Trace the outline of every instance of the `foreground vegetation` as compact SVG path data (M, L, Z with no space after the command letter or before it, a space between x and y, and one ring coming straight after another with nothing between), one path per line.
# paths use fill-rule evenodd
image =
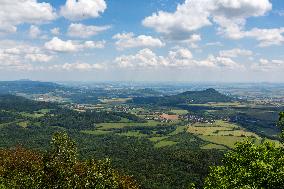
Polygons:
M284 150L283 146L279 147L275 146L275 144L270 142L264 143L266 144L256 145L251 142L247 141L246 142L238 143L233 151L226 154L223 160L223 165L219 166L211 167L210 173L205 181L205 185L204 188L207 189L239 188L243 189L250 188L281 189L284 185ZM284 128L284 113L280 113L279 125L281 128L283 134Z
M78 179L83 182L91 182L83 172L87 171L96 174L93 169L98 170L103 166L109 168L103 174L110 175L111 183L116 187L122 187L123 183L117 183L116 178L124 179L128 184L128 179L136 186L132 179L120 175L132 175L142 188L154 188L169 189L194 187L199 188L229 188L234 185L225 185L225 180L218 180L217 177L227 176L227 180L235 178L225 173L221 174L222 166L229 167L223 170L230 170L230 163L226 164L227 158L232 156L246 160L250 155L246 156L242 153L247 149L258 154L265 152L272 153L281 149L281 145L266 145L265 141L280 140L274 125L278 113L283 106L257 105L246 102L236 102L231 98L218 94L212 90L200 93L184 93L177 95L181 104L174 104L175 97L168 97L159 104L152 103L151 105L143 104L127 103L121 99L102 100L98 105L88 105L64 103L60 104L32 101L21 97L10 95L0 95L0 151L9 162L16 162L11 157L21 160L18 156L39 157L39 161L34 162L36 167L40 167L40 182L49 182L44 174L55 175L63 170L47 169L47 162L52 165L54 151L49 142L54 133L67 133L77 143L78 151L75 162L70 174L78 175L74 180ZM249 139L250 142L242 143L226 157L222 164L223 154L234 148L234 143ZM4 177L13 183L14 175L29 175L27 172L15 169L15 173ZM261 157L254 157L261 162L268 162L269 167L274 167L270 162L271 158L265 159ZM245 165L238 161L240 170L245 170L239 174L246 174ZM190 97L194 97L195 101L191 102ZM217 100L214 104L208 100ZM204 179L209 175L204 186ZM166 103L167 99L174 103ZM250 181L245 187L249 188ZM20 144L21 148L14 148ZM239 166L231 163L233 167ZM212 94L217 96L212 99ZM250 159L247 163L253 163ZM14 188L10 184L8 188ZM108 157L112 160L110 164ZM199 96L204 94L204 98ZM264 137L270 137L269 140ZM56 176L55 180L60 178ZM106 185L102 187L110 187Z
M78 160L77 149L73 140L65 133L63 132L54 134L49 152L43 154L19 147L12 149L0 150L0 187L3 188L94 188L102 189L107 188L127 188L132 189L139 188L139 186L131 177L123 176L111 167L109 159L97 161L93 159L82 161ZM223 165L219 166L211 166L211 170L205 181L204 189L241 188L262 188L273 189L282 188L284 184L284 155L283 147L277 147L272 143L268 142L260 145L256 145L251 142L247 141L237 144L234 150L226 154L223 160ZM280 114L279 126L283 129L284 113ZM178 158L184 159L184 154L176 154ZM194 188L196 184L190 183L188 187ZM196 158L201 163L199 158L206 154L201 154L203 155ZM202 170L202 164L200 164L199 170ZM189 156L191 161L194 156Z
M99 112L80 112L71 110L56 104L52 104L52 107L40 106L34 106L30 107L30 100L23 104L20 110L14 110L14 107L7 106L2 116L3 120L0 124L0 149L13 148L19 144L26 148L41 153L45 153L50 150L49 140L55 132L67 132L78 145L78 159L83 162L94 158L98 160L109 158L112 160L111 164L113 168L127 175L132 175L143 188L187 188L193 181L198 186L202 186L203 181L209 170L209 166L219 164L223 153L222 151L200 149L200 146L207 143L186 132L186 126L179 122L163 123L157 121L144 119L129 113L101 111ZM18 97L17 101L26 100ZM49 105L52 103L45 103Z
M50 151L44 154L25 149L21 147L17 147L13 149L0 150L0 188L28 188L32 189L41 188L64 188L68 189L73 188L90 188L105 189L118 188L133 189L140 188L131 177L121 175L111 167L109 159L102 160L98 161L94 159L90 159L85 161L78 161L77 150L75 144L68 136L66 133L55 133L52 139Z

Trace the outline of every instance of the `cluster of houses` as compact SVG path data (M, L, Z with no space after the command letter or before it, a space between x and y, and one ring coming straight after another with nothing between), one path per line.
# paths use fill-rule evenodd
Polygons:
M88 110L95 111L100 110L105 108L99 105L85 104L70 104L67 106L71 109L76 110L74 111L84 112Z
M212 118L206 118L201 116L190 114L185 114L187 115L183 115L182 118L184 120L188 121L192 123L205 123L212 124L216 121Z
M130 106L122 105L124 106L120 105L115 105L117 106L114 106L110 109L113 111L128 112L135 109L136 108L131 108Z
M143 115L145 120L151 120L158 121L162 123L166 123L173 122L178 120L182 120L187 121L191 123L205 123L212 124L216 121L212 118L207 118L200 116L192 114L179 115L173 114L169 114L159 111L147 111L138 110L138 108L132 107L128 105L117 105L112 107L111 106L111 111L128 112L135 111L136 109L136 114L139 115ZM99 105L81 104L69 104L70 108L77 111L83 112L89 110L93 110L95 111L100 110L106 108L104 107Z

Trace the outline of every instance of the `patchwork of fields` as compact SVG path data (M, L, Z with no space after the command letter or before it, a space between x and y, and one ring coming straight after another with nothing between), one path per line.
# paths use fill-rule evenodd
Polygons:
M212 149L212 148L216 149L233 148L236 142L240 142L246 140L251 140L255 142L256 144L264 142L269 140L268 139L264 139L256 134L245 129L238 125L224 121L220 120L217 120L216 122L212 124L208 123L199 123L193 124L188 126L187 132L191 133L197 136L201 139L210 143L203 146L200 148L207 149ZM277 141L273 141L279 144L281 144Z
M148 117L152 119L144 122L135 122L123 117L119 122L109 122L96 124L95 129L89 130L85 130L79 131L82 133L95 136L114 135L147 139L153 143L154 147L160 148L163 147L167 147L176 145L181 142L186 143L185 139L176 140L180 134L194 136L203 141L203 143L200 143L199 147L203 149L228 149L233 148L235 143L246 140L252 140L256 143L261 143L268 140L259 135L244 128L237 124L221 120L216 120L212 123L206 123L198 122L191 124L180 118L183 116L191 113L187 110L179 109L174 109L162 110L160 114L152 110L152 112L148 109L140 107L128 111L144 119ZM43 117L51 111L48 109L43 109L32 113L21 112L20 115L28 119L15 121L16 124L24 128L25 128L30 124L29 119L30 118L34 119ZM205 106L216 106L214 107L233 106L242 107L244 104L236 103L212 103ZM153 118L158 118L161 120L156 120ZM279 142L274 140L273 141L279 144ZM113 102L107 102L108 105ZM255 112L247 112L252 114ZM199 106L203 106L200 103ZM270 115L270 112L266 113ZM5 124L1 124L3 127Z
M205 144L201 144L201 149L226 149L233 148L236 142L240 142L246 140L252 140L256 143L262 143L266 140L254 133L247 130L236 124L225 121L220 120L216 120L214 124L206 123L197 123L190 125L182 125L184 124L181 120L162 124L158 121L150 120L144 123L123 122L109 123L102 123L97 125L97 129L93 130L88 130L80 131L86 134L99 135L111 134L115 134L129 137L133 137L144 138L149 140L153 143L155 147L163 147L176 145L178 142L171 140L171 137L183 133L192 134L205 142ZM162 133L161 130L167 131Z

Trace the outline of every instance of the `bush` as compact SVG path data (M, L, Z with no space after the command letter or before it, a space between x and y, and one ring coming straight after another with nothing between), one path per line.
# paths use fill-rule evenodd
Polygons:
M237 144L235 149L225 155L222 166L217 166L211 167L211 170L205 182L205 189L217 189L238 188L247 189L251 188L270 189L282 189L284 185L284 150L283 146L277 148L274 143L268 142L260 145L256 145L249 141L245 141ZM282 130L282 141L284 134L284 113L280 113L280 116L278 124Z
M97 161L93 159L85 161L79 161L77 158L77 149L74 142L65 132L61 133L56 133L53 137L51 142L52 146L51 150L46 154L42 154L19 147L8 149L0 150L0 188L27 188L31 189L42 188L63 188L61 189L78 188L115 189L117 188L122 189L126 188L135 189L140 188L131 177L121 175L111 167L111 161L108 159Z

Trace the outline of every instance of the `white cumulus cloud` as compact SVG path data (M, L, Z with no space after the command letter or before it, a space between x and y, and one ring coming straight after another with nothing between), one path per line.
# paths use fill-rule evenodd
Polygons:
M187 44L192 48L198 48L198 45L196 43L202 40L200 35L198 34L192 34L189 38L182 41L182 42Z
M67 0L65 5L61 7L60 12L61 15L70 20L76 21L77 20L81 20L89 18L95 18L99 16L100 16L100 14L104 12L107 7L107 5L105 1L103 0Z
M135 36L134 33L119 33L115 35L112 38L117 40L115 43L116 47L121 50L129 48L142 47L162 47L166 45L160 40L160 39L149 36L143 35Z
M155 53L151 50L146 48L141 50L137 53L133 55L123 55L118 57L113 61L121 68L141 69L162 68L188 68L199 67L214 68L219 69L217 68L230 69L244 69L244 67L230 58L228 57L215 56L211 55L207 58L203 60L195 60L192 55L191 51L185 48L181 48L171 51L169 51L168 55L164 56L160 56Z
M144 26L152 28L158 32L162 33L169 37L173 39L185 40L195 31L206 26L209 26L215 23L219 26L219 33L225 35L230 38L235 39L239 39L243 37L240 33L243 29L246 23L246 19L250 17L255 17L262 16L272 9L272 5L269 0L197 0L185 0L185 2L178 5L175 12L171 12L159 11L144 19L142 22Z
M153 28L158 32L165 34L170 37L176 39L181 39L188 38L188 34L192 32L205 26L212 25L209 19L210 13L207 6L210 5L208 0L203 1L197 0L186 0L183 4L179 4L175 12L173 13L162 11L157 12L152 14L152 16L146 17L142 22L144 26L148 27Z
M235 49L228 50L224 50L219 52L220 56L224 57L228 57L233 58L241 56L249 56L253 55L253 52L249 50L244 49L234 48Z
M81 42L69 40L65 41L60 39L57 37L52 37L54 38L44 44L45 48L52 51L61 52L74 52L79 51L84 49L97 48L104 48L105 42L106 41L89 41Z
M60 33L60 28L56 27L57 28L53 28L49 31L54 35L59 35Z
M89 26L85 25L76 23L72 23L68 28L68 35L74 37L87 38L95 35L111 28L111 26L91 26L93 25Z
M48 67L49 70L60 71L86 71L99 70L104 69L104 66L100 64L93 64L78 62L74 63L69 63L59 64L53 65Z
M29 31L29 35L31 38L35 38L39 37L40 33L41 35L41 30L39 29L40 28L34 25L31 25Z
M54 51L63 52L73 52L78 50L77 46L74 44L73 43L71 40L65 41L62 40L57 37L54 37L53 39L45 43L45 45L44 45L46 49Z
M49 3L42 2L40 3L36 1L38 0L1 0L0 17L0 31L7 33L8 32L16 32L17 28L17 25L24 23L27 23L36 24L50 21L55 19L57 16L53 8Z
M0 41L0 69L11 70L17 70L28 71L36 69L34 68L36 67L31 64L31 62L46 62L50 61L53 57L46 52L41 47L35 46L34 46L20 42L8 40L9 41Z
M265 47L273 45L280 45L284 44L284 27L282 28L269 29L265 29L253 28L253 29L249 31L243 32L244 37L252 37L259 41L259 46L261 47Z
M25 58L33 62L48 62L52 60L53 58L54 57L46 54L40 54L36 53L38 54L27 54L26 53Z
M279 70L277 71L281 70L279 69L284 70L284 60L275 59L271 60L266 59L262 58L256 63L252 64L251 68L254 70L266 72L269 72L273 70Z

